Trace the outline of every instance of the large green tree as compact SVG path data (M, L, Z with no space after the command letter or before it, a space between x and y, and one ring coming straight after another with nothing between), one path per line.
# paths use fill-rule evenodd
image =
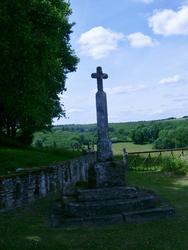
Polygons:
M59 99L58 94L65 91L65 81L68 73L75 71L78 60L73 51L70 44L70 35L73 24L69 22L69 18L71 11L69 3L63 0L1 0L0 3L0 66L0 132L13 137L17 136L26 144L31 143L32 134L36 131L51 125L53 117L64 115Z

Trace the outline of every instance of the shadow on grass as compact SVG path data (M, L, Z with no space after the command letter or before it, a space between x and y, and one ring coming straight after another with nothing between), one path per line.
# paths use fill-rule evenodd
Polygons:
M188 207L188 177L186 176L181 177L181 176L178 177L172 174L168 173L164 173L146 172L148 173L140 172L130 172L128 175L129 184L132 185L136 185L144 187L151 189L155 191L171 203L171 205L181 211L186 210Z

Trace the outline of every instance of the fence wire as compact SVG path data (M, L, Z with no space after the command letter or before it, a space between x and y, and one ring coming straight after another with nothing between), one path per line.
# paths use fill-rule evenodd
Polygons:
M167 159L167 157L172 159L177 158L183 158L187 155L188 157L188 148L179 148L175 149L170 149L154 150L150 151L134 152L127 153L125 148L123 151L123 156L124 160L126 159L128 170L145 171L160 171L161 169L162 161L163 163L165 156Z

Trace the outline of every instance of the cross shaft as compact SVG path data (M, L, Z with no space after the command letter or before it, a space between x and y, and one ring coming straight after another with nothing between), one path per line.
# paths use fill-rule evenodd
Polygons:
M98 90L96 94L96 100L97 120L97 129L98 133L97 148L97 158L98 162L103 162L108 161L113 159L113 154L112 149L111 142L108 135L108 122L107 103L106 94L103 90L103 79L107 79L108 75L102 72L102 68L101 67L97 67L97 71L91 75L91 77L97 79L97 82Z

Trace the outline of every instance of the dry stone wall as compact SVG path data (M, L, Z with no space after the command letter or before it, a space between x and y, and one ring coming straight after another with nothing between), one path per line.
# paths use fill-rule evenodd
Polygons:
M68 161L62 163L62 164L45 167L30 169L14 174L15 175L0 176L0 211L4 211L32 203L39 198L45 197L50 193L54 193L61 192L68 187L73 185L77 182L82 181L86 181L88 178L88 167L96 161L96 157L94 153L93 153Z

